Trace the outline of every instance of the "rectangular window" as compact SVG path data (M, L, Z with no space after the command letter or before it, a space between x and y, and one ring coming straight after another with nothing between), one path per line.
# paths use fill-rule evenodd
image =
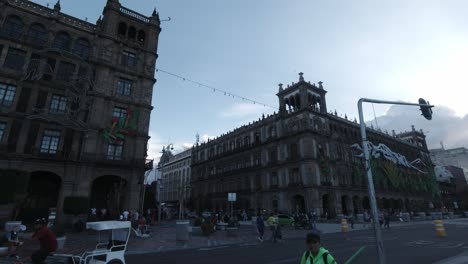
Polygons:
M9 48L4 64L4 66L11 69L21 71L25 63L26 57L27 52L19 49L11 48Z
M128 96L130 96L131 92L132 85L132 81L131 80L123 79L119 79L117 89L117 94Z
M52 95L50 106L50 111L53 112L60 113L64 113L66 112L67 102L68 102L67 97L59 95Z
M107 155L107 159L110 160L121 160L122 158L123 146L123 142L121 141L119 142L118 142L111 144L108 145Z
M60 139L60 131L56 130L44 130L42 140L41 142L40 153L47 154L55 154L57 153Z
M131 52L125 51L122 52L121 60L121 64L125 66L131 67L135 67L137 64L137 59L136 54Z
M61 63L60 61L59 67L57 71L57 74L56 79L58 80L65 81L69 81L73 79L74 78L75 66L74 64L62 61Z
M113 113L113 117L115 117L119 119L121 118L125 118L127 115L127 110L126 108L118 107L114 107Z
M261 152L258 152L254 154L254 165L256 166L261 165Z
M271 175L271 186L273 187L277 187L278 185L278 179L277 172L272 172Z
M0 122L0 143L2 142L4 133L6 129L6 123L4 122Z
M0 105L9 106L13 104L14 99L16 91L16 86L8 85L9 84L0 83Z

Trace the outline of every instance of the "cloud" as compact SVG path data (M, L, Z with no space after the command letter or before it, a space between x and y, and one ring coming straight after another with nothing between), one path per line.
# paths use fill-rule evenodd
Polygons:
M229 108L219 113L219 116L223 118L258 118L261 114L265 112L265 108L263 105L248 103L236 103Z
M431 121L426 120L421 114L418 108L411 108L400 106L391 106L384 116L377 117L377 123L382 130L401 132L410 130L413 124L417 130L421 129L426 133L428 146L430 148L440 148L440 142L443 142L446 148L450 148L468 146L468 114L462 117L456 115L454 110L445 106L438 106L433 109L433 117ZM376 126L375 125L375 121L371 122Z

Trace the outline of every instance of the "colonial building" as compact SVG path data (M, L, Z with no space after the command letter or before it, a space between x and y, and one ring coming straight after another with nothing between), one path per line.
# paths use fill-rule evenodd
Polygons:
M13 183L4 188L1 204L16 202L16 212L24 220L28 212L35 211L35 217L56 206L60 216L67 201L80 201L81 205L107 209L109 213L114 214L123 209L139 209L141 201L145 172L152 168L152 162L146 159L152 95L159 34L161 30L159 17L155 10L150 18L124 7L116 0L108 0L101 17L94 24L61 12L60 0L51 8L26 0L0 0L0 172L2 183Z
M158 167L161 177L161 190L160 196L161 202L166 203L167 206L179 209L180 203L182 203L182 207L185 208L185 202L190 196L191 168L191 156L192 150L191 148L172 156L171 150L169 148L164 150Z
M450 166L450 165L459 167L464 170L465 177L468 182L468 149L462 147L450 149L445 149L442 144L442 148L438 149L434 149L430 150L431 158L435 164L445 166Z
M267 116L222 135L215 139L195 146L192 152L192 199L196 210L224 210L228 209L227 192L237 192L235 207L243 209L277 211L288 213L314 210L323 215L334 216L338 214L354 212L359 213L370 208L367 193L367 180L364 171L358 122L327 111L326 92L321 81L317 85L306 82L300 72L299 81L284 88L281 83L277 94L279 101L279 113ZM432 198L437 192L437 186L423 132L414 129L407 133L398 135L385 133L368 128L368 133L373 157L372 161L379 207L397 210L414 210L426 208Z
M436 177L439 188L439 192L442 204L446 208L450 211L460 209L464 209L465 203L467 201L463 201L463 192L467 192L466 191L468 187L465 177L463 169L455 166L445 166L435 165L435 171Z

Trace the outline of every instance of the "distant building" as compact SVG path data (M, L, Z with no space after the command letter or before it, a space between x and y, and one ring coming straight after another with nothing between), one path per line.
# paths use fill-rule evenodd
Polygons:
M458 210L463 203L461 195L463 191L465 191L468 186L464 173L463 169L453 166L445 166L435 165L435 172L437 180L439 187L439 193L443 204L447 209L452 210Z
M182 203L182 207L186 208L185 204L190 196L191 190L191 159L192 149L188 149L180 153L173 155L169 149L163 150L163 154L157 169L160 171L161 183L161 191L160 196L161 202L165 203L165 206L171 208L175 211L179 210L180 203Z
M11 194L5 194L20 210L20 218L46 216L49 208L57 208L60 217L65 202L77 198L90 207L104 208L112 215L116 215L124 209L137 210L141 205L146 170L152 170L152 162L146 159L153 87L159 34L161 30L159 15L155 12L148 17L124 7L116 0L108 0L101 17L94 24L61 12L60 0L51 8L26 0L0 0L0 173L3 182L17 182L8 187Z
M279 101L279 113L262 117L257 121L242 126L226 133L217 138L195 146L192 152L192 199L195 210L228 210L227 193L232 192L238 193L234 207L239 209L277 211L287 213L302 212L314 210L323 215L334 216L351 212L360 213L370 208L367 187L367 181L362 158L360 128L356 121L329 111L326 101L326 91L320 81L317 85L306 82L300 72L299 81L284 88L281 83L277 94ZM368 128L369 139L372 144L373 163L379 207L396 210L417 210L427 208L437 191L437 186L423 132L414 130L400 135L386 133Z
M453 166L459 167L463 169L466 180L468 181L468 149L463 147L450 149L446 149L442 147L442 148L438 149L434 149L430 150L431 158L434 164L446 166L452 165Z

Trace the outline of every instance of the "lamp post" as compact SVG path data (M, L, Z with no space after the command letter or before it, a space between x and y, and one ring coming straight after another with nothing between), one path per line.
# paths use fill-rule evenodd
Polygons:
M368 141L366 133L366 129L364 119L362 104L365 102L369 103L384 104L399 105L420 106L422 114L426 119L431 120L432 118L432 112L431 108L434 107L423 99L419 99L419 104L377 100L373 99L361 98L358 102L358 107L360 123L360 128L362 140L362 147L365 159L365 169L367 173L369 198L373 217L375 238L376 238L376 246L378 254L379 262L381 264L386 264L385 252L380 228L379 221L377 205L373 180L372 168L371 167Z

